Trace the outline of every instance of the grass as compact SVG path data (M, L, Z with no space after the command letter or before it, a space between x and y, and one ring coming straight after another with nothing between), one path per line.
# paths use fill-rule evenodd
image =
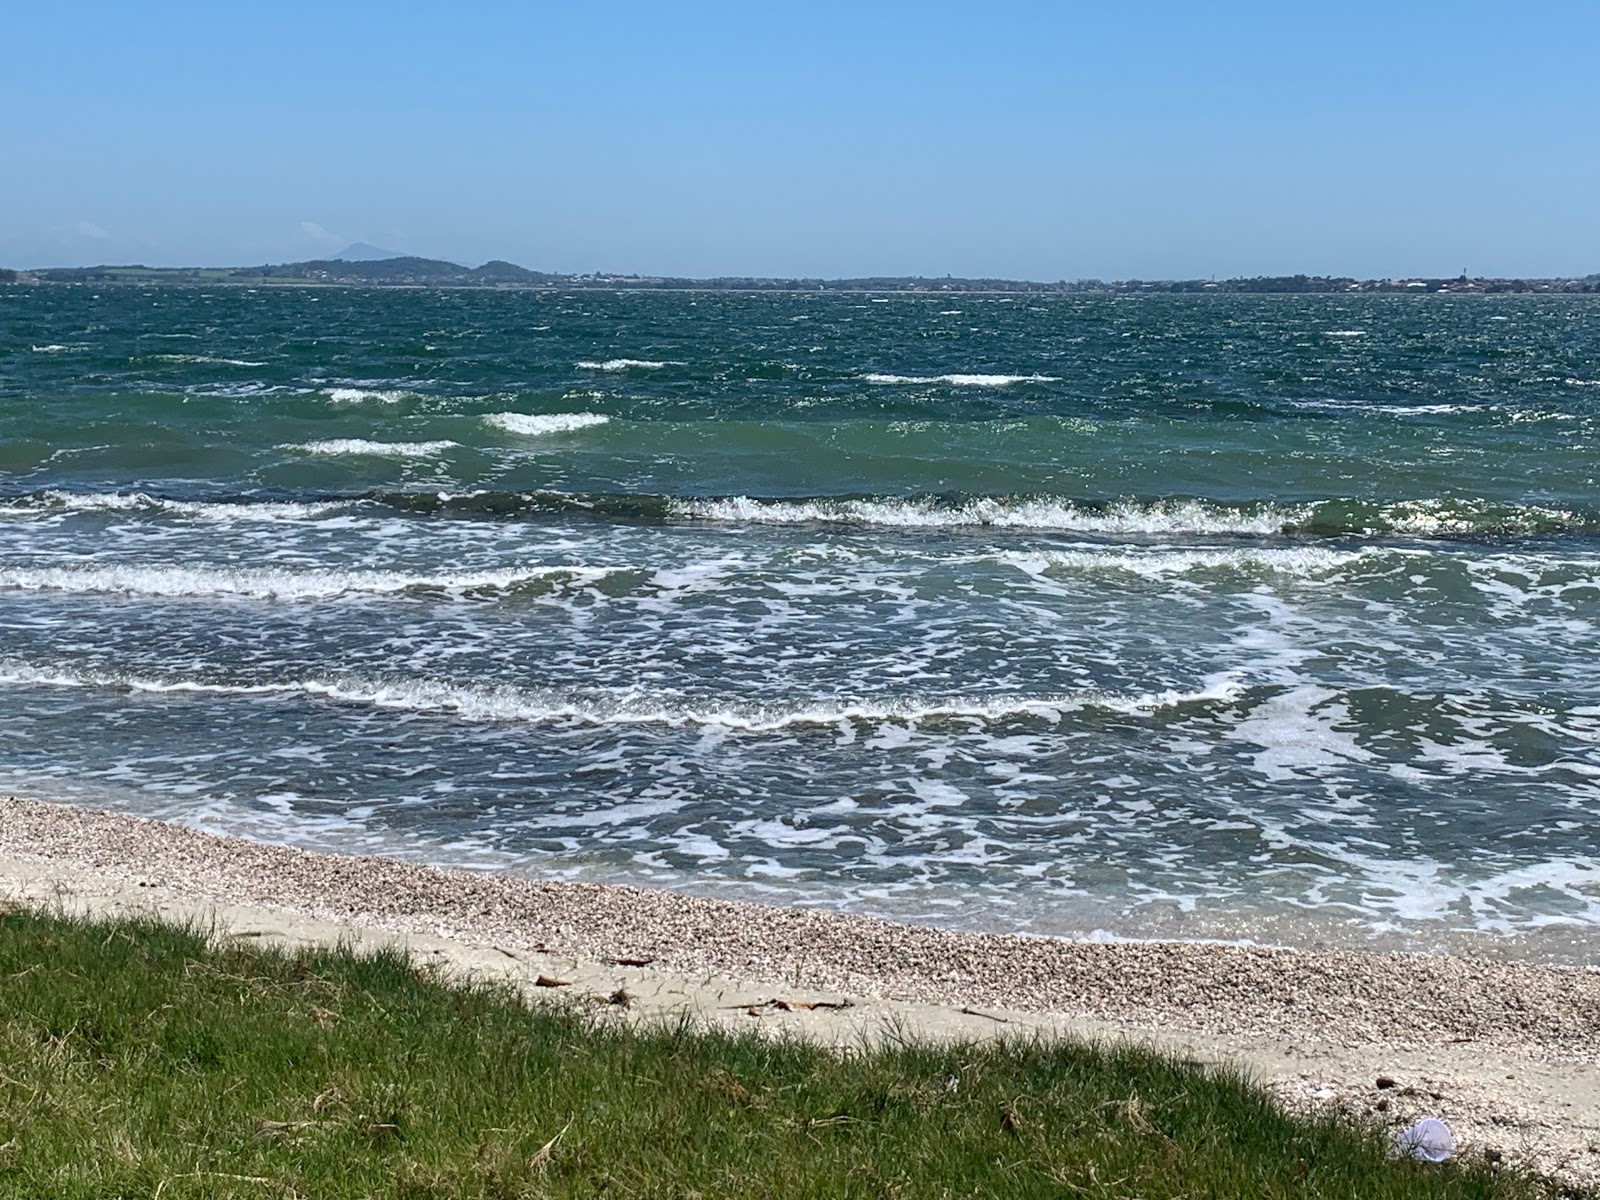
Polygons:
M638 1033L573 1005L529 1004L503 988L448 984L391 953L365 957L338 950L291 954L211 941L195 932L133 919L99 923L13 908L0 914L0 1196L77 1198L610 1197L1528 1197L1547 1194L1538 1181L1476 1163L1431 1167L1388 1158L1382 1137L1345 1122L1288 1117L1239 1078L1146 1053L1038 1041L935 1046L913 1042L841 1055L799 1043L697 1031L685 1024Z

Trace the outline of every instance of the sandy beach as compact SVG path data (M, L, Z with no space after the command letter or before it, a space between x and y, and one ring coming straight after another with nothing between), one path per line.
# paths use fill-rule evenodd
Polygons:
M0 891L12 898L91 912L137 912L212 923L220 934L280 943L402 944L420 959L476 975L508 979L541 994L602 1001L624 990L639 1020L688 1012L699 1019L847 1044L900 1029L928 1037L982 1037L1033 1032L1141 1040L1191 1057L1243 1067L1291 1105L1343 1105L1395 1126L1427 1114L1449 1122L1464 1152L1489 1152L1573 1182L1600 1181L1600 973L1472 958L1178 943L1093 943L953 932L845 915L696 898L676 893L427 868L386 859L318 854L211 835L121 814L0 797Z

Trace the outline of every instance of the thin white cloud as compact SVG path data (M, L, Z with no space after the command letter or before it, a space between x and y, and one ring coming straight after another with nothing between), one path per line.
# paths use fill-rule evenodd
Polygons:
M316 222L307 220L300 222L300 229L308 237L317 242L336 244L341 243L345 240L334 234Z
M75 231L79 236L99 240L110 240L111 234L101 226L86 220L79 220L75 226Z

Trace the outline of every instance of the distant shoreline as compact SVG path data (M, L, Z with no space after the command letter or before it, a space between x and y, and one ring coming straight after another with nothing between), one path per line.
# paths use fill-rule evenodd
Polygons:
M180 286L269 286L538 291L542 292L582 290L809 294L1018 295L1439 295L1553 295L1600 294L1600 275L1535 279L1486 277L1370 279L1303 275L1216 279L1032 281L988 278L872 277L842 278L717 277L704 279L630 274L558 274L532 270L497 260L472 268L440 260L398 257L363 261L326 260L244 267L148 267L137 265L0 270L0 284L127 284Z

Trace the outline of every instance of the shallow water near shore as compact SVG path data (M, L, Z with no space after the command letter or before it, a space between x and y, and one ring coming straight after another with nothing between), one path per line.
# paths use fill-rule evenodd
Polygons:
M1584 298L1283 297L1138 298L429 292L54 287L0 289L0 787L308 846L802 903L963 927L1052 934L1363 941L1587 960L1600 924L1600 507L1594 439L1600 414L1600 302Z

